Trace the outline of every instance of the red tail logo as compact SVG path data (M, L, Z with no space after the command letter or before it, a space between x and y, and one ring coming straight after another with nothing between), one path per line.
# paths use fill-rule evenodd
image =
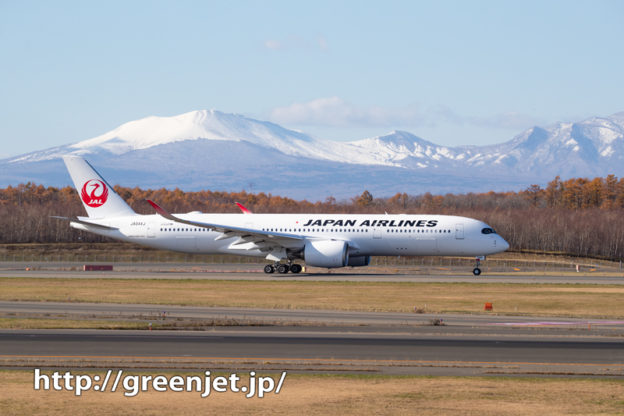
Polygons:
M108 194L108 189L106 185L103 181L97 179L93 179L88 181L83 185L81 193L81 197L83 201L87 206L92 207L99 207L103 205L107 200Z

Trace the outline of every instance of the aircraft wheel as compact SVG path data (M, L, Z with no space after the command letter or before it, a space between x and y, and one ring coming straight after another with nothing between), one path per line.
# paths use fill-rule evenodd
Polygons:
M479 276L481 273L481 269L477 267L473 269L473 273L475 276Z
M264 270L265 273L270 274L274 273L275 269L272 265L268 264L269 265L265 265Z
M290 267L290 271L295 274L297 274L301 272L302 270L302 266L298 264L292 264Z
M289 270L289 269L288 265L284 264L280 264L277 268L278 273L283 274L287 274Z

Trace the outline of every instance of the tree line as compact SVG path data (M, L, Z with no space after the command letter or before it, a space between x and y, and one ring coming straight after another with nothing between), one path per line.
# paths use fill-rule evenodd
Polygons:
M624 180L610 175L604 178L579 178L564 180L557 177L544 188L534 184L519 192L498 192L434 195L428 193L413 196L401 193L385 198L377 198L367 191L350 199L339 201L332 197L316 202L300 201L264 193L203 191L187 192L181 190L128 188L116 186L115 190L138 213L151 214L154 210L144 201L150 198L172 212L200 211L205 212L240 212L234 202L240 202L255 213L372 213L441 214L466 216L482 220L496 229L510 244L513 250L526 250L613 259L624 259ZM73 187L49 187L28 183L0 189L0 243L59 242L99 242L107 239L72 229L66 223L51 216L86 216L78 194Z

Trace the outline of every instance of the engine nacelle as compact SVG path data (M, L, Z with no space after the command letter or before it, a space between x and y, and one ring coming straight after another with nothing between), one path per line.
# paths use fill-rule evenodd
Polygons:
M343 267L347 265L349 261L348 250L348 245L345 241L322 240L318 240L316 241L307 241L304 250L304 259L307 265L311 266L327 268L334 268Z
M354 267L367 266L370 264L371 256L352 256L354 257L349 257L347 265L348 266Z

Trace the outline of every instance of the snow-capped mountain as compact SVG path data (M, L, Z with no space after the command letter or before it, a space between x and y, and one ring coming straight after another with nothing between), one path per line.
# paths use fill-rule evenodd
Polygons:
M607 117L595 117L576 123L559 123L546 127L534 127L499 145L450 147L438 145L403 131L396 131L384 136L348 142L322 140L272 123L212 110L201 110L170 117L149 117L126 123L103 135L76 143L0 160L0 187L30 181L47 185L71 184L59 157L66 154L84 155L113 182L129 186L156 187L179 187L185 189L251 190L277 193L294 197L319 199L326 196L349 197L368 189L375 195L390 195L397 192L422 193L458 192L519 189L533 183L544 184L555 177L624 175L624 112Z
M490 166L499 170L511 169L520 175L532 174L537 177L560 175L564 177L593 176L605 176L611 173L621 176L624 172L624 112L607 117L595 117L576 123L558 123L545 128L534 127L520 134L508 142L498 145L480 148L470 147L466 148L469 165L474 167L481 166Z
M394 166L392 162L386 161L356 142L350 143L329 141L314 139L303 133L287 129L273 123L251 119L240 115L223 113L215 110L199 110L171 117L159 117L153 116L126 123L103 135L73 144L31 153L10 159L11 162L37 161L54 159L68 153L85 156L105 152L120 155L130 152L178 142L203 140L237 142L244 142L268 148L288 155L346 163Z
M161 145L194 140L230 141L237 142L243 141L263 146L279 148L289 151L295 151L304 143L313 141L308 135L287 129L273 123L254 120L239 115L222 113L214 110L203 110L186 113L172 117L160 117L152 116L126 123L111 131L100 136L69 145L59 147L40 152L35 152L12 159L13 162L46 160L53 159L68 153L83 155L104 152L120 155L133 151L142 150Z

